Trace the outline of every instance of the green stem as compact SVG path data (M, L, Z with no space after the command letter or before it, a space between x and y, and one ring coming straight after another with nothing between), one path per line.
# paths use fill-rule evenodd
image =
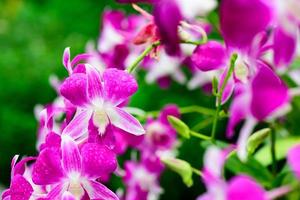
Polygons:
M198 133L194 131L190 131L190 135L204 140L210 140L211 138L210 137L200 133Z
M201 171L193 167L192 168L193 173L194 173L199 176L202 177L203 175Z
M271 138L271 147L270 151L271 149L272 165L272 171L275 176L277 169L276 149L276 135L274 130L272 130L271 133L270 138L271 136L270 140Z
M216 107L217 105L216 111L214 117L214 118L211 135L212 142L215 142L216 133L217 125L219 118L219 112L220 114L223 93L228 81L232 75L234 70L235 63L237 58L237 54L233 54L231 57L230 62L230 66L228 71L225 77L220 89L218 91L217 96L217 100Z
M207 108L199 106L193 105L191 106L183 107L179 108L179 112L182 114L195 113L201 113L201 114L213 116L214 114L214 110L212 109ZM160 113L160 111L149 111L147 112L146 113L146 119L148 116L157 117Z
M191 113L195 112L207 115L214 115L214 110L207 108L199 106L193 105L195 106L190 106L179 108L180 113L183 114Z
M158 42L155 42L146 48L137 58L127 69L128 72L131 73L137 68L139 64L153 49L159 45L160 45L160 41L156 41Z
M211 118L208 118L204 120L201 121L195 125L192 129L192 130L197 131L198 131L206 127L212 123L213 123L214 118L210 117Z

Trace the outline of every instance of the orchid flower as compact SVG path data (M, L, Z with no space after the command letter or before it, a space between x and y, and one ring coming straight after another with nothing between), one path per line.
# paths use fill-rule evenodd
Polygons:
M270 191L265 191L263 187L250 177L245 175L238 175L232 178L227 182L222 178L222 172L226 158L229 152L228 149L222 150L214 146L212 146L207 149L205 154L204 159L203 180L207 188L207 192L199 196L196 200L238 200L242 199L249 200L269 200L274 199L290 191L290 187L282 187L274 189Z
M126 200L146 200L150 199L153 200L157 200L162 192L162 187L161 189L158 182L159 174L156 173L149 170L146 164L142 162L143 163L138 163L131 161L127 161L125 164L125 173L123 179L126 186L126 192L124 198Z
M296 51L297 40L299 33L299 27L300 17L299 13L300 9L300 2L296 0L277 0L272 2L270 6L273 12L274 23L273 44L274 55L273 58L274 64L279 68L286 68L292 61L295 55Z
M119 199L116 195L102 184L96 181L96 179L115 170L116 166L116 160L113 153L104 146L100 146L95 143L85 143L80 150L74 140L68 136L62 136L61 144L61 148L46 148L41 151L33 167L32 178L33 182L38 185L45 186L49 189L45 199L57 200L62 199L62 197L66 191L70 192L74 197L74 199L81 199L82 197L87 195L91 199Z
M27 177L25 172L29 170L26 165L26 163L36 159L33 157L28 157L23 159L19 162L17 163L18 158L19 156L17 155L13 157L11 164L11 181L10 188L8 189L2 193L2 199L5 200L32 200L35 198L33 197L38 197L38 191L35 190L36 186L30 181L31 177Z
M247 119L241 131L238 142L238 154L241 159L245 160L247 155L246 152L246 146L247 140L251 133L254 127L258 121L262 121L282 115L286 112L286 109L289 104L290 97L287 86L276 75L269 67L262 65L261 67L249 85L241 85L237 88L233 103L231 104L230 111L230 117L227 129L227 133L229 137L233 134L235 126L243 119Z
M77 112L72 121L67 125L62 134L67 134L76 139L86 136L90 119L98 129L100 135L104 134L107 126L110 124L132 134L139 135L144 134L144 130L140 123L132 116L121 108L119 106L131 96L137 89L137 84L133 76L124 71L113 69L109 69L105 70L102 76L99 73L95 68L89 65L86 65L86 74L82 73L77 73L73 74L62 83L60 90L61 94L73 104L77 106Z
M292 170L297 178L300 179L300 159L299 157L300 153L299 155L300 149L300 145L298 145L300 144L296 145L289 149L287 159L287 161Z

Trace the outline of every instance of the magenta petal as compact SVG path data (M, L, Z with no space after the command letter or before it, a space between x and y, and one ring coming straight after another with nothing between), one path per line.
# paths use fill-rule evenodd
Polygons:
M215 70L224 67L226 64L227 57L226 55L226 51L224 47L221 43L214 41L210 41L205 44L197 46L197 47L194 51L191 57L191 60L194 66L195 66L202 71L206 71Z
M297 35L296 37L297 32L296 30L294 35L290 35L287 33L285 33L280 27L276 29L275 28L274 39L274 62L276 66L281 67L287 67L292 61L295 55L296 51Z
M227 137L232 137L234 133L234 129L236 125L246 118L247 114L248 116L250 112L249 108L250 100L249 94L248 96L246 91L245 94L240 94L237 96L235 96L233 101L230 107L229 113L230 113L229 121L227 127L227 132L226 130Z
M166 105L162 110L160 114L158 119L163 123L165 124L169 124L168 120L168 116L173 116L179 118L180 116L180 112L178 107L174 104L168 104L170 105Z
M20 175L17 175L13 178L10 189L11 200L29 200L30 197L33 191L33 189L31 185L24 177Z
M233 178L230 182L228 186L227 199L234 200L242 200L240 199L247 200L267 200L264 189L251 178L246 176L238 176Z
M253 80L251 86L252 93L251 106L251 112L253 116L259 120L263 120L275 111L280 107L286 104L289 100L288 89L286 85L280 79L270 68L262 64L259 70Z
M72 67L70 61L70 48L68 47L66 48L65 49L63 55L63 59L62 61L64 66L67 70L69 73L70 74L72 74Z
M138 86L136 81L134 77L130 74L125 71L121 70L113 69L108 69L104 72L103 76L105 95L106 99L108 100L115 105L118 105L126 100L137 91Z
M87 79L84 73L76 73L74 74L73 74L64 81L60 87L60 91L61 95L67 99L73 104L77 106L83 106L88 102L87 97Z
M76 200L76 199L70 192L66 191L63 193L62 200Z
M87 83L87 85L88 97L90 101L98 100L99 101L101 100L103 95L102 94L102 87L100 73L93 67L89 65L86 65Z
M222 0L220 6L220 22L222 34L227 45L230 46L240 48L249 48L255 36L260 32L265 30L271 20L271 11L270 7L266 4L264 0L253 0L249 1L245 0Z
M62 198L62 196L66 190L68 185L66 184L59 184L57 185L52 189L51 190L47 195L48 196L44 199L47 200L61 200Z
M223 104L227 102L231 96L233 92L235 87L235 83L233 78L231 76L227 82L227 83L225 87L222 95L221 104ZM219 84L218 86L219 90L220 90L222 86L226 76L227 76L228 70L227 68L222 74L220 78Z
M97 144L98 143L86 143L81 149L82 160L83 168L83 172L84 174L94 178L99 178L100 176L108 174L112 172L116 169L117 165L116 155L109 149L106 146Z
M114 193L102 184L98 182L94 181L87 181L89 182L85 182L83 186L87 193L90 198L90 199L105 200L119 200L119 199L115 193Z
M156 26L157 25L159 33L161 38L161 42L165 45L166 52L170 55L177 55L180 53L180 49L179 45L180 39L178 33L178 28L179 24L182 19L182 15L181 14L178 6L174 0L161 0L154 4L154 9L153 13Z
M62 135L68 135L75 139L76 139L87 133L88 129L88 123L92 115L92 113L88 111L84 111L77 113L76 114L72 121L67 125L63 131Z
M82 165L81 157L78 147L74 140L70 137L68 136L63 136L62 139L62 148L61 146L62 152L62 162L65 172L69 173L74 172L81 172L81 163Z
M57 183L63 176L63 169L61 165L61 158L60 153L58 149L51 148L47 148L40 152L40 154L35 163L33 166L32 177L33 182L38 185L45 185Z
M123 110L117 107L113 107L115 108L110 108L107 113L112 124L113 125L129 133L136 135L141 135L145 133L145 131L140 122L131 115Z
M294 172L298 179L300 179L300 146L299 144L293 147L289 150L287 159L288 163L290 166L293 172Z

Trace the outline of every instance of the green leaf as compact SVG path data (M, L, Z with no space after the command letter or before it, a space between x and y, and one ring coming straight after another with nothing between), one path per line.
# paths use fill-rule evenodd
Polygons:
M276 158L277 160L281 160L285 158L289 149L294 145L298 143L300 143L300 137L297 137L293 136L295 137L282 138L278 138L276 141L275 147L276 151ZM272 163L272 159L270 151L270 144L268 144L261 148L254 156L256 160L260 162L263 166L267 166L271 164Z
M162 158L161 161L170 169L180 175L184 183L189 187L191 187L193 184L192 176L193 172L191 165L187 162L183 160L174 158Z
M245 162L240 161L238 157L237 156L236 152L232 152L228 157L225 164L225 168L235 174L240 174L240 173L248 175L252 177L257 181L266 187L270 187L273 180L273 176L272 175L268 170L267 168L262 165L255 159L251 156L249 156L247 161Z
M259 130L252 134L249 138L247 142L247 146L248 154L251 155L252 155L259 145L267 138L270 133L271 129L269 128L266 128Z
M177 132L179 134L183 137L187 139L191 138L190 137L190 130L189 128L184 122L177 118L173 116L168 116L168 120L171 125Z

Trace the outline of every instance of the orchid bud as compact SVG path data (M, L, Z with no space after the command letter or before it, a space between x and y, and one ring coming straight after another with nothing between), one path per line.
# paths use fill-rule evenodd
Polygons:
M187 139L191 138L190 137L190 130L189 128L184 122L177 118L173 116L168 116L168 120L172 127L176 130L178 134Z
M187 162L186 161L174 158L162 158L161 161L170 169L180 175L184 183L189 187L191 187L193 184L192 175L193 173L191 165Z
M248 154L253 154L254 152L261 143L267 138L271 131L271 129L269 128L266 128L259 130L252 134L249 138L247 142L247 146Z

